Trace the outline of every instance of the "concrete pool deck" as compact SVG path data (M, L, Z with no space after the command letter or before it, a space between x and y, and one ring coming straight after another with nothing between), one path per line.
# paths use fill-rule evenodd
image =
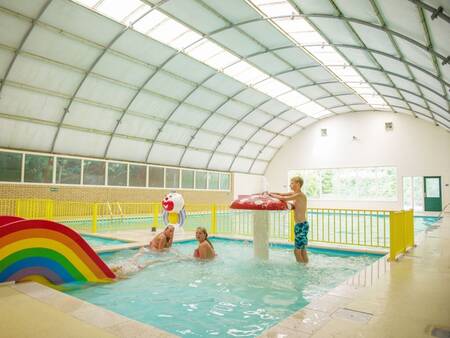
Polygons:
M433 327L450 328L450 215L447 214L432 230L424 233L418 246L397 262L389 263L384 257L364 269L339 286L265 332L261 337L429 337ZM176 337L171 334L138 322L57 291L35 283L20 283L22 284L0 286L0 337L26 337ZM113 238L125 239L136 242L128 244L135 247L147 244L154 235L147 230L119 231L107 235ZM176 240L193 239L193 232L176 235ZM108 246L105 251L114 249Z
M279 338L302 337L431 337L431 332L436 328L450 331L450 215L446 214L431 230L424 233L415 248L397 262L390 263L384 258L377 261L322 297L265 332L262 337L275 337ZM448 334L437 337L449 337Z

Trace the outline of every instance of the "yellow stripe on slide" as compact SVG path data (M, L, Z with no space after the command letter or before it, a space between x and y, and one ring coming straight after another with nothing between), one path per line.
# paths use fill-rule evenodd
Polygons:
M2 260L8 256L14 253L25 249L38 248L44 248L53 250L63 255L68 261L72 263L75 267L88 281L97 282L99 281L98 277L91 270L80 258L73 250L60 242L46 238L30 238L18 241L17 241L5 246L0 249L0 260Z

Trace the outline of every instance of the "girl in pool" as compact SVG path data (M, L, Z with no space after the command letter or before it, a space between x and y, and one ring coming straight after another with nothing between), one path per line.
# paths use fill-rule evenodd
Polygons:
M194 250L194 257L198 259L211 259L215 257L216 255L212 243L208 240L208 236L207 231L204 227L198 227L196 230L196 239L198 240L199 244L198 248Z
M172 246L174 234L174 226L169 224L164 230L164 231L160 233L153 238L149 244L149 246L151 250L160 251L170 248Z

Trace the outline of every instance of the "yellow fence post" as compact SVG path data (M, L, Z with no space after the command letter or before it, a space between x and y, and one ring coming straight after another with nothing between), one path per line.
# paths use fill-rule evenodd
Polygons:
M396 259L397 253L398 240L396 232L398 225L396 212L390 212L389 219L390 217L390 253L389 260L392 261Z
M21 211L20 213L21 207L21 203L22 201L18 199L16 200L15 201L15 216L20 217L21 215Z
M54 200L46 200L45 207L45 219L49 220L53 220Z
M413 210L407 210L409 211L405 211L405 249L407 250L414 247L414 215Z
M293 242L294 242L295 238L295 223L294 210L290 210L290 241Z
M407 211L400 211L398 212L390 212L390 260L392 261L397 259L398 255L406 253L408 248L413 246L414 237L414 233L413 220L411 220L411 212Z
M97 231L97 211L98 207L97 203L93 203L92 206L92 230L91 228L92 233L96 233Z
M212 204L211 207L211 234L216 234L217 232L217 209L216 204Z
M159 208L159 204L157 203L153 203L153 222L152 227L156 229L157 228L158 228Z

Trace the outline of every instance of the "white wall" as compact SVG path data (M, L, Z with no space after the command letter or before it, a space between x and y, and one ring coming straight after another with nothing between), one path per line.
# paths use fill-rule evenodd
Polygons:
M243 195L259 193L263 191L265 187L265 179L263 175L257 175L245 174L235 173L233 180L233 186L234 198L236 199L238 195Z
M443 206L450 202L450 133L441 127L437 127L430 123L406 115L387 112L358 112L331 117L313 124L304 130L283 146L272 160L265 173L271 191L280 190L284 191L288 190L287 181L287 172L291 169L332 168L352 167L393 166L397 167L398 179L398 198L397 202L345 201L309 201L309 207L393 209L402 209L402 176L422 176L431 175L442 176ZM393 122L393 131L385 131L385 122ZM328 132L328 137L322 137L320 131L324 127ZM353 136L358 138L355 142Z

